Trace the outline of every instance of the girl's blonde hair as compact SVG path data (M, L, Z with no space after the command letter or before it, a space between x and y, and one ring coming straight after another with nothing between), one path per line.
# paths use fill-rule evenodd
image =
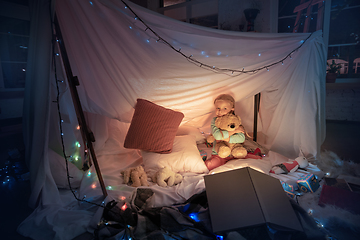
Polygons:
M233 97L231 95L227 94L222 94L218 96L217 96L214 101L214 105L217 100L222 100L231 102L232 106L232 108L235 108L235 101Z

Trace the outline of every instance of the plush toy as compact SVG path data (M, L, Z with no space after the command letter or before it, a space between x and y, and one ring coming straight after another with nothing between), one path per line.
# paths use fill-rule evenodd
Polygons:
M224 158L231 156L235 158L245 158L247 154L247 150L243 147L243 144L239 143L231 143L224 141L217 141L215 145L215 150L218 154L219 157ZM229 132L233 131L241 125L241 119L238 115L228 114L221 117L217 117L215 121L215 125L221 130L225 130ZM211 143L215 141L215 138L211 135L207 137L207 142Z
M182 175L174 172L170 169L168 167L164 167L156 172L152 177L152 181L162 187L173 186L181 182L182 182L183 178Z
M284 163L278 164L272 167L272 168L270 171L270 173L279 174L286 174L294 172L299 168L304 168L308 166L308 160L304 157L298 157L293 161L286 162Z
M147 179L147 175L144 170L142 166L136 166L138 167L129 168L121 172L124 178L124 183L127 184L131 181L132 183L131 187L148 186L149 186Z

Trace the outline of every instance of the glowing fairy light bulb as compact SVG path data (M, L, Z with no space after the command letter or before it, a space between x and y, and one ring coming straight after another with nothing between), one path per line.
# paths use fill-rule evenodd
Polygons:
M119 199L123 201L127 198L124 196L120 196Z
M319 228L323 228L325 226L320 222L318 222L317 225Z
M91 185L91 188L95 189L96 188L96 184L95 183Z
M76 147L80 148L81 146L82 145L78 142L76 142L75 145Z
M108 186L106 187L108 190L112 190L112 186Z
M121 210L125 211L127 209L127 205L128 204L124 203L121 208Z
M76 129L79 130L80 130L80 125L77 125Z
M195 221L197 222L201 222L200 221L198 217L198 213L190 213L189 216L191 218Z
M91 172L90 170L87 174L88 177L90 177L92 173Z
M309 209L308 211L308 215L310 215L310 217L313 213L313 209Z

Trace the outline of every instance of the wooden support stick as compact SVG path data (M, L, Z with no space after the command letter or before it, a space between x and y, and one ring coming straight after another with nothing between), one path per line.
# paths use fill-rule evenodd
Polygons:
M90 152L91 157L94 164L97 175L104 197L108 196L106 189L102 176L93 146L92 141L92 133L88 129L84 114L79 97L76 86L78 85L78 81L76 76L73 76L70 64L66 50L63 38L62 37L61 31L58 20L56 14L54 23L55 25L55 33L59 44L61 55L65 70L67 78L69 82L69 87L71 94L75 110L80 128L83 139Z
M254 96L254 117L253 134L253 141L257 142L257 128L258 116L260 100L260 93L259 93Z

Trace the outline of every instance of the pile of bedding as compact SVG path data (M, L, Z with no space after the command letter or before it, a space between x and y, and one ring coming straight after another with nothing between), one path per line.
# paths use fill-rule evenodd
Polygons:
M103 178L109 195L105 201L106 202L113 200L118 201L118 206L126 208L133 207L134 198L138 195L139 190L151 189L151 195L144 204L143 208L157 209L157 211L174 211L172 206L179 205L183 205L193 197L203 193L206 190L204 180L205 174L214 174L235 169L246 167L250 167L263 173L291 184L295 184L302 174L313 173L320 178L324 175L315 165L310 164L306 169L287 174L280 175L269 173L270 169L276 164L288 161L289 159L275 152L269 151L260 159L249 158L245 159L231 160L221 166L209 172L199 151L206 152L207 158L211 157L211 148L205 144L205 134L198 129L194 127L184 125L179 127L174 138L173 147L171 153L164 154L145 151L134 149L127 149L123 147L125 139L124 133L127 133L130 124L120 122L116 120L110 120L109 127L112 129L109 132L109 137L101 151L98 151L98 160ZM183 176L183 182L172 187L162 187L151 181L151 177L155 170L165 166L179 173ZM143 166L147 173L149 186L135 188L125 184L121 171L128 168L134 167L139 165ZM92 166L84 176L81 182L80 191L80 195L90 200L97 196L102 194L94 167ZM93 222L98 223L101 219L101 214L94 215ZM203 232L190 231L191 234L198 234L203 235ZM146 218L141 216L139 221L147 222ZM211 239L211 237L204 235L204 239ZM249 141L249 145L254 144ZM97 225L92 226L97 229ZM183 214L178 213L184 218ZM121 231L120 235L125 233Z
M269 174L272 166L290 160L280 154L270 151L258 144L262 151L263 157L259 159L250 158L230 160L225 164L209 171L200 152L206 153L207 158L211 158L211 148L205 144L206 133L195 127L180 124L183 117L182 113L165 108L143 99L138 99L131 123L125 123L114 120L108 120L109 136L101 150L97 152L99 165L110 197L119 200L130 197L136 189L125 184L121 172L126 169L142 165L149 178L149 186L154 192L152 207L168 206L185 201L195 194L202 192L205 188L203 176L207 174L212 174L246 167L250 167L261 172L272 176L295 186L301 175L309 172L322 177L322 172L315 166L311 164L304 170L285 175ZM184 180L176 186L164 188L151 181L151 177L160 169L165 167L182 175ZM100 188L95 172L92 167L81 181L80 195L94 196L100 193ZM254 149L255 142L248 139L244 145Z
M182 122L183 113L164 108L146 100L138 99L131 123L121 122L115 119L104 118L105 124L95 120L90 121L96 137L98 131L107 131L106 138L98 139L95 143L97 159L108 195L102 204L106 204L114 200L124 210L133 208L133 203L139 190L150 190L152 195L144 202L144 208L165 208L184 203L194 196L206 191L204 176L208 174L214 174L241 168L249 167L294 186L296 186L296 181L304 174L313 173L320 179L324 174L314 165L310 163L307 167L288 174L276 174L270 173L271 168L275 165L289 161L285 156L269 150L261 145L247 138L244 145L250 152L257 148L261 151L261 158L231 159L223 165L209 171L204 162L205 158L210 159L212 150L205 140L210 132L210 123L208 128L198 128ZM93 164L84 174L75 165L70 164L69 171L73 188L78 188L76 193L80 199L92 202L102 196L102 190ZM163 187L152 181L152 176L160 169L165 167L183 176L182 182L174 186ZM126 184L122 172L127 169L136 167L141 165L147 174L149 186L132 187L131 184ZM59 188L64 188L67 184L66 174L57 170L53 174ZM99 208L98 213L93 216L90 226L92 230L97 229L102 216L102 208ZM63 176L56 179L56 175Z

